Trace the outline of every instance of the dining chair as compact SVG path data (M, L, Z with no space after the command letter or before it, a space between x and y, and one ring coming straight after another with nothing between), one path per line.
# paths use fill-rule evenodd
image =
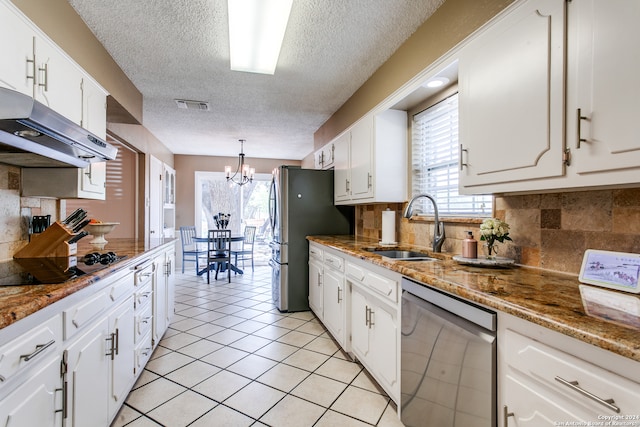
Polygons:
M232 250L231 252L234 257L234 265L238 266L238 260L241 260L243 268L244 270L244 260L251 260L251 267L254 272L254 246L256 234L256 226L246 226L244 230L244 236L241 245L242 245L240 250Z
M185 262L191 262L195 261L196 267L196 273L200 271L199 264L200 258L205 258L207 254L207 250L201 246L199 247L197 242L193 239L196 237L196 226L180 226L180 232L182 248L182 274L185 270Z
M208 230L207 263L207 283L210 284L210 279L211 265L215 263L215 281L218 277L218 273L223 265L226 267L229 284L231 281L231 274L230 276L231 269L229 265L231 262L231 250L230 246L231 240L231 230Z

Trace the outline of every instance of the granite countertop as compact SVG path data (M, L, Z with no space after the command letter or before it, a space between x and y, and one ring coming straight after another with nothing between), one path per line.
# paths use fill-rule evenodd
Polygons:
M438 261L394 261L364 249L378 246L378 242L370 239L356 238L352 236L309 236L308 240L333 248L346 254L366 260L399 273L407 277L496 310L507 313L631 359L640 362L640 316L615 308L617 299L640 305L638 295L590 286L583 288L605 298L582 298L580 290L581 285L576 276L517 266L513 268L487 268L462 265L452 259L453 254L436 254L424 248L404 246L398 249L427 251Z
M58 284L13 285L4 280L4 285L0 287L0 330L68 296L97 282L106 276L135 263L136 259L146 253L173 241L175 239L154 239L146 246L143 241L135 239L115 239L110 239L105 249L96 252L103 253L112 251L119 256L127 257L96 272L75 278ZM87 243L79 242L77 257L79 261L86 254L96 251Z

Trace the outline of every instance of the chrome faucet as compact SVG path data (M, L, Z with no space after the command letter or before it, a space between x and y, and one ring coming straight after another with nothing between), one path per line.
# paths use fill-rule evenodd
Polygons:
M425 194L420 194L413 197L409 202L404 212L403 216L406 218L411 218L413 211L412 206L414 202L418 199L423 197L428 199L432 202L434 209L434 229L433 244L432 248L434 252L442 252L442 245L446 237L445 234L444 223L439 220L438 208L435 199L431 195Z

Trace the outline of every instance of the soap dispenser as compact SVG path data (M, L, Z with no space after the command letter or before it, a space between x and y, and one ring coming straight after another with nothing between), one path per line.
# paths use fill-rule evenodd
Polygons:
M477 258L477 242L474 238L472 231L467 231L467 237L463 240L462 245L462 257L467 258Z

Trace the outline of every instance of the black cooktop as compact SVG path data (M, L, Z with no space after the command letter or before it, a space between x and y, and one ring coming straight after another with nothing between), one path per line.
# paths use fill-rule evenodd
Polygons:
M16 259L0 262L0 286L51 284L63 283L70 280L92 273L96 272L107 267L111 264L125 258L124 256L116 256L109 260L110 262L103 264L99 262L90 263L86 263L84 258L73 257L55 258L28 258Z

